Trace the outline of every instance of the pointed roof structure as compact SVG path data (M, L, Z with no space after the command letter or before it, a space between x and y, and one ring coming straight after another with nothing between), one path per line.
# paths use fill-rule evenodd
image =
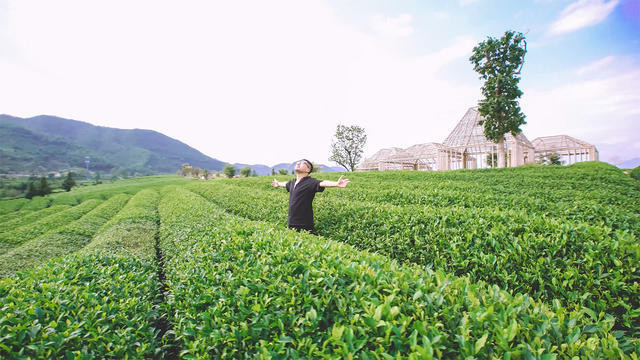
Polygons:
M484 128L479 124L479 120L484 118L480 114L477 107L470 107L454 129L445 140L443 144L450 147L471 147L481 145L493 144L493 142L487 139L484 134ZM515 137L510 133L505 134L505 142L517 142L528 147L534 147L531 142L525 136L522 132Z
M537 152L549 152L569 150L575 150L580 149L591 148L593 145L567 135L556 135L554 136L549 136L539 137L533 140L532 142Z

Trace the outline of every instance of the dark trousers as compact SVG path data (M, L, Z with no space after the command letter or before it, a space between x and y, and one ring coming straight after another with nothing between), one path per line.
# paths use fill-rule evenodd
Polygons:
M302 230L308 231L310 233L316 235L315 230L313 225L309 226L310 225L290 225L289 223L288 227L291 229L293 229L299 232Z

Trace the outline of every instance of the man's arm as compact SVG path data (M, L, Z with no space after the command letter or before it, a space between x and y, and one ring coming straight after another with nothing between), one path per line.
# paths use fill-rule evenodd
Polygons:
M321 187L336 187L345 188L350 181L351 180L345 179L341 176L340 177L337 181L330 181L324 180L319 183L320 188Z
M274 179L272 183L272 186L275 187L286 187L287 182L280 182L276 180L278 179Z

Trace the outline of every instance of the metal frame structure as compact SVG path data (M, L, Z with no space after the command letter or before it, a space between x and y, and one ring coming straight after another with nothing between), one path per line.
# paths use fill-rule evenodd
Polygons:
M447 170L488 168L497 167L498 144L488 140L484 135L484 128L478 123L482 118L478 111L477 107L471 107L465 114L442 144L432 142L414 145L406 149L396 148L398 147L382 149L369 158L365 159L357 168L358 171L413 170L436 171ZM537 138L531 143L522 132L515 136L507 133L503 142L505 158L505 167L513 167L535 162L553 153L559 155L565 165L577 162L594 160L598 160L598 153L594 146L580 140L564 135L543 137Z
M557 135L553 136L538 137L532 141L535 147L535 157L538 162L543 162L549 156L553 154L558 155L563 165L569 165L577 162L590 161L597 161L599 158L599 154L595 146L567 135Z

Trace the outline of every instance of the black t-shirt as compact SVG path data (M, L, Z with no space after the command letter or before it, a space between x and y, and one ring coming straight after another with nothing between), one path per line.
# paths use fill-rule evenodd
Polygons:
M286 183L286 188L289 193L289 206L288 225L307 226L305 227L313 228L314 224L313 219L313 213L312 202L315 196L315 193L324 191L324 187L318 186L322 180L320 180L307 176L300 180L298 184L294 186L296 180L294 179Z

